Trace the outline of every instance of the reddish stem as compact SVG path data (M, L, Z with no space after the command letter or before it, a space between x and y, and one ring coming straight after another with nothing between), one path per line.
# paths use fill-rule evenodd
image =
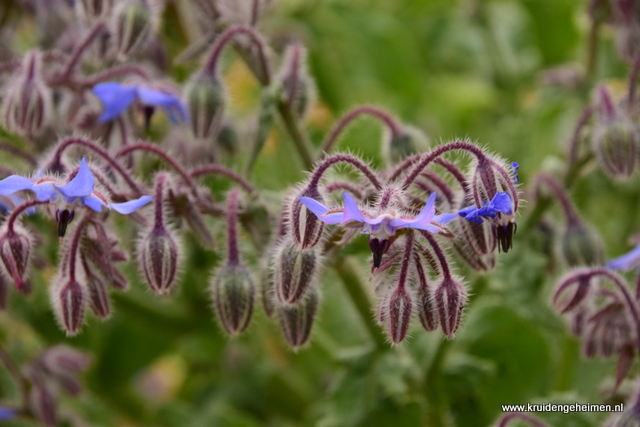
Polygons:
M566 191L555 177L545 172L541 172L533 179L533 189L534 193L538 193L543 183L553 192L556 199L560 204L567 222L568 223L579 221L579 216L570 199Z
M237 226L238 218L238 207L239 191L236 189L232 189L229 193L227 201L227 219L228 241L227 266L236 266L240 264L240 259L238 245Z
M569 167L576 163L577 159L577 155L581 132L584 127L587 123L593 113L593 106L587 105L583 110L579 117L575 127L573 131L572 136L569 142L568 153L569 163Z
M447 279L451 279L451 272L444 252L440 246L437 241L430 232L422 230L419 231L426 239L432 248L437 258L442 270L441 271L446 282Z
M398 279L398 284L397 289L401 290L404 289L408 276L409 269L411 258L413 253L414 235L413 231L410 229L406 237L406 241L405 248L403 254L402 262Z
M41 201L34 199L26 202L16 207L11 213L7 221L7 231L10 233L14 232L14 224L17 219L21 213L30 208L35 206L49 203L49 201Z
M77 225L72 238L71 245L69 252L69 277L70 281L75 281L77 255L80 244L80 241L89 217L92 214L87 210Z
M375 174L372 169L359 159L353 156L345 154L337 154L326 158L317 166L311 176L309 187L313 188L318 186L319 182L323 175L328 169L328 168L337 163L348 163L362 172L364 176L366 176L376 189L381 189L382 185Z
M251 195L255 195L258 191L249 181L236 172L221 165L213 164L209 164L192 169L189 173L191 177L195 178L200 176L209 174L226 176L226 177L230 178L241 186L245 191Z

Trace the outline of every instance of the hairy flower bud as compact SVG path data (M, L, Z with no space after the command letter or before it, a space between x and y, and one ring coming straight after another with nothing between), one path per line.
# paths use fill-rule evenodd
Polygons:
M277 310L283 332L286 340L295 350L305 344L309 338L319 303L319 291L312 287L309 292L296 304L292 305L280 306Z
M252 316L255 296L256 292L255 285L247 269L241 265L226 265L219 270L213 279L212 286L212 294L214 302L221 324L228 334L232 336L239 334L246 329Z
M635 169L640 148L640 136L636 127L631 120L624 115L615 105L606 87L602 86L598 89L595 104L595 111L596 125L594 131L594 141L595 149L600 165L607 174L614 178L625 179L631 176Z
M49 374L67 374L80 372L86 370L91 361L91 357L87 354L76 350L66 345L57 345L48 349L39 356L39 359Z
M145 237L139 242L138 249L140 264L146 281L154 292L159 295L164 295L168 294L174 284L179 263L180 253L179 246L172 232L161 224L152 227Z
M457 278L445 275L436 287L435 296L434 298L438 313L440 323L443 331L448 338L453 338L460 325L463 310L466 303L467 295L465 288Z
M123 57L129 56L132 52L140 47L147 39L156 24L156 15L151 4L151 0L122 0L117 3L112 13L111 32L114 36L115 47L118 53Z
M387 333L394 344L400 343L406 336L411 319L413 307L412 297L407 291L405 286L395 288L386 300L387 304L386 308L387 314L385 317L386 321Z
M4 109L3 113L6 125L9 130L27 136L39 136L42 131L49 121L52 114L52 98L51 91L44 82L41 75L41 55L36 52L30 52L25 57L22 67L22 74L9 88L4 103Z
M589 265L602 265L604 258L603 243L598 233L582 221L578 220L574 221L569 221L561 242L562 252L567 262L570 266Z
M261 269L260 284L260 291L263 308L267 316L272 319L275 314L275 304L274 300L275 286L274 258L273 254L268 254L268 259Z
M491 271L495 266L496 257L495 252L497 241L492 232L491 225L485 222L481 223L476 223L469 221L456 221L453 225L456 237L453 240L453 246L467 264L475 270L482 272Z
M29 266L30 254L32 246L32 241L31 237L27 231L17 226L12 229L5 229L0 238L0 257L8 277L12 278L17 288L22 290L26 272Z
M324 223L300 201L300 197L309 197L321 203L325 203L317 188L309 188L307 187L294 197L291 202L291 207L289 213L289 230L294 242L302 249L314 247L319 241L322 235L324 228Z
M105 319L109 317L111 313L110 303L107 288L103 281L93 274L88 278L87 285L88 290L89 306L94 313L94 314L103 319Z
M553 305L559 308L560 313L566 313L571 311L580 306L583 301L585 301L591 286L591 276L583 269L577 269L567 273L561 278L552 298ZM575 287L575 292L566 297L565 293L569 287Z
M202 139L210 139L216 137L219 133L224 112L225 106L225 91L223 85L218 77L203 73L199 73L186 85L184 97L186 101L189 112L191 127L194 137Z
M285 239L278 247L275 257L275 275L274 282L275 292L277 299L280 304L295 304L305 295L310 287L315 275L319 261L319 256L317 248L301 249L289 239Z
M401 162L406 158L418 153L427 151L429 146L428 138L422 132L415 128L404 125L401 132L388 132L383 141L383 157L391 164L396 164Z
M30 408L44 426L49 427L53 427L57 425L57 405L54 396L44 382L40 381L36 381L29 393L29 400Z
M79 332L84 320L85 307L87 302L87 290L76 280L63 277L58 277L51 286L51 295L52 303L57 318L60 324L66 331L68 336L74 336Z
M106 17L110 15L113 4L112 5L113 0L79 0L75 2L75 8L79 18L88 23L92 23L99 19Z
M415 273L417 277L418 286L418 290L416 298L417 310L421 324L426 331L433 331L437 329L439 325L439 320L437 310L434 299L432 290L428 284L424 269L420 262L421 260L416 254L416 261L415 265L416 269Z
M280 100L291 109L298 118L305 118L315 94L311 78L308 74L305 67L306 53L305 49L299 45L288 46L286 51L282 69L278 80L280 81Z

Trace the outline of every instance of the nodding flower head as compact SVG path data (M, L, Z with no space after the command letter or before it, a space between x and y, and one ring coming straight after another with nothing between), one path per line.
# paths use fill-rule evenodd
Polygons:
M483 206L479 208L472 206L463 209L458 212L459 215L469 221L477 223L481 223L485 220L489 221L493 226L494 235L499 240L499 247L506 253L512 246L513 236L517 229L517 225L515 221L515 213L514 202L507 192L500 192L495 195L491 201L483 201Z
M110 203L106 195L95 189L95 179L88 166L84 157L75 176L63 185L56 178L45 176L34 178L28 178L17 175L12 175L0 181L0 195L6 196L22 190L30 190L34 192L38 200L55 204L56 210L56 220L58 224L58 234L60 238L64 237L68 224L74 219L74 208L79 207L87 207L96 212L101 212L103 207L112 209L122 214L129 214L153 200L151 196L145 196L123 203Z
M348 193L344 193L344 207L340 208L330 209L315 200L308 197L301 197L300 201L323 222L329 224L343 224L347 227L361 228L361 233L370 235L370 247L373 253L374 268L380 266L382 257L391 244L398 229L403 228L410 228L428 231L432 233L438 233L445 230L444 226L455 218L456 214L449 214L435 215L435 193L431 194L425 206L417 216L411 215L394 208L382 209L360 209L355 201Z
M186 108L179 96L171 94L165 91L151 88L143 84L124 84L117 82L106 82L95 85L92 92L99 98L103 105L103 112L97 120L101 123L108 122L118 117L132 104L137 100L144 108L148 127L148 122L155 107L161 107L168 115L172 123L177 123L181 121L188 122L188 116Z

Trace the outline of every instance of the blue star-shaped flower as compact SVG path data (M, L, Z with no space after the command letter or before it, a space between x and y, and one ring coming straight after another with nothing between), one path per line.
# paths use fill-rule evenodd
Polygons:
M67 226L74 217L74 207L87 207L97 212L101 212L104 206L122 214L129 214L148 203L152 200L153 196L143 196L137 199L122 203L110 203L105 195L95 189L95 180L84 158L82 158L78 171L74 178L62 186L55 179L48 177L40 177L36 179L31 179L17 175L10 176L0 181L0 196L7 196L22 190L29 190L34 192L38 200L44 202L46 201L57 204L56 219L59 224L59 236L63 238Z
M494 234L500 243L499 247L506 253L512 246L512 240L517 228L514 217L513 202L511 198L507 192L497 192L490 202L484 201L482 208L471 206L463 209L458 212L459 215L469 221L476 223L481 223L486 219L492 223Z
M143 105L153 107L158 106L164 109L173 124L180 122L178 121L188 122L187 110L180 98L174 95L169 94L160 90L150 88L141 84L136 84L124 85L118 82L106 82L97 84L93 89L93 93L100 99L104 107L103 114L97 119L101 123L107 122L114 119L124 112L129 106L137 100Z
M355 200L347 193L343 193L344 207L331 210L314 199L307 197L301 197L300 201L323 222L329 224L341 223L348 227L362 227L361 233L370 234L370 246L374 256L374 267L379 267L382 256L390 246L391 238L399 228L410 228L424 230L433 233L438 233L444 230L443 226L455 218L457 214L449 214L435 215L435 193L431 194L425 206L417 216L403 215L393 210L388 210L374 215L360 209Z

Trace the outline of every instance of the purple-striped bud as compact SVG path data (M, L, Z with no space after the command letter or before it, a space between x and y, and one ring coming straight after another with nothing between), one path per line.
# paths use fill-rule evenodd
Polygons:
M57 318L60 324L66 331L68 336L74 336L79 332L84 320L84 315L88 297L86 289L76 280L63 277L57 277L58 283L51 284L51 293L52 303Z
M277 310L284 336L288 343L295 349L299 348L307 342L309 338L319 303L319 291L312 287L304 298L300 300L297 304L284 306L280 306Z
M608 121L598 120L594 132L594 140L595 150L600 165L605 173L613 178L623 180L629 178L634 172L636 165L639 151L640 137L637 129L635 125L630 119L619 117Z
M77 0L75 3L75 9L78 16L81 20L88 23L92 23L99 19L101 19L109 16L113 7L112 0Z
M318 266L320 257L316 248L302 249L298 248L289 238L283 240L276 250L275 261L275 269L274 286L277 299L280 304L296 304L306 294L312 283Z
M388 313L385 317L388 336L395 345L402 342L406 336L411 319L413 307L412 297L404 286L394 289L386 300L386 305L385 309Z
M145 237L139 242L138 249L139 261L146 281L154 292L159 295L165 295L169 293L175 281L179 263L180 255L179 245L173 233L161 224L152 227Z
M198 73L186 86L184 92L184 98L188 106L191 127L194 137L202 139L214 139L220 130L225 108L225 90L223 85L218 77L203 73Z
M324 204L324 200L317 188L309 188L307 187L295 196L291 202L291 207L289 211L289 230L294 242L301 248L305 249L313 247L318 243L322 235L324 228L324 223L313 213L299 201L300 197L308 197L314 199L320 203Z
M517 210L519 197L515 188L516 177L514 169L503 160L498 158L480 157L476 162L471 182L471 194L476 205L480 207L492 200L495 195L500 192L506 192L509 196L512 202L512 208L514 215Z
M283 65L279 78L281 87L280 92L280 100L287 105L295 113L297 118L304 118L307 113L315 95L313 83L306 70L305 62L306 60L306 51L301 45L294 45L287 48Z
M597 232L587 224L580 220L573 220L568 222L561 242L562 252L567 262L570 266L591 265L601 265L604 261L604 253L602 240Z
M87 282L89 306L94 313L94 314L103 319L107 319L111 315L111 310L109 296L105 283L95 275L88 276Z
M418 284L418 289L416 297L417 310L421 324L426 331L433 331L437 329L439 325L439 319L437 310L434 299L433 292L428 283L426 275L420 259L418 255L416 255L415 272Z
M274 299L275 289L275 277L274 258L273 254L269 254L266 262L261 271L260 284L260 291L263 308L266 314L269 318L273 318L276 308Z
M43 425L49 427L53 427L57 425L57 405L54 396L45 384L41 381L36 381L31 388L29 395L29 404L32 411Z
M0 255L6 274L12 279L19 290L22 289L27 269L28 269L32 244L32 238L26 230L16 226L12 230L5 229L0 237Z
M248 270L243 265L226 265L217 272L212 283L212 294L218 317L223 327L229 335L233 336L239 334L247 328L252 316L255 296L256 292L255 285Z
M491 271L495 266L496 257L495 252L497 241L491 229L491 224L485 222L481 223L477 223L469 221L455 221L453 225L456 237L453 240L453 246L467 264L475 270L481 272Z
M114 41L117 52L120 56L125 58L137 49L143 45L156 25L157 16L153 8L157 6L151 4L153 0L120 0L116 5L112 13L111 28L111 32L114 36Z
M586 300L591 286L591 276L582 269L577 269L566 274L561 278L552 298L552 302L562 314L569 312L580 306L582 302ZM573 294L566 295L567 289L575 286L575 290Z
M448 338L453 338L460 325L462 314L466 303L467 293L465 288L459 279L446 274L441 280L441 283L437 284L434 298L438 313L439 321L443 331Z
M36 52L30 52L25 56L22 67L22 75L9 86L5 100L3 113L6 125L9 130L30 137L39 135L50 120L52 113L52 98L51 91L43 81L41 74L41 55Z
M39 359L49 374L66 374L77 373L86 370L91 362L91 357L87 354L76 350L66 345L57 345L48 349L38 357Z

